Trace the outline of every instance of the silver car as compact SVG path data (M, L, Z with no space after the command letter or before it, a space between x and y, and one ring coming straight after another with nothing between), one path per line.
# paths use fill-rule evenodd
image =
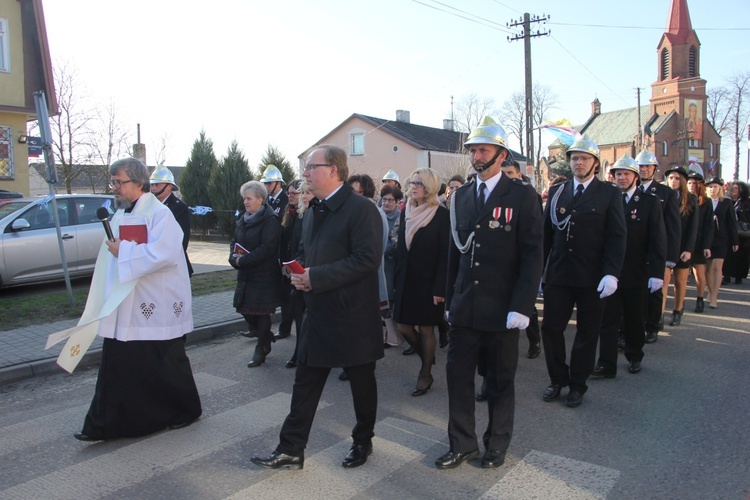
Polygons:
M0 287L46 281L60 280L64 278L62 263L55 226L52 201L50 197L0 200ZM57 195L56 199L66 260L71 277L92 275L97 255L106 236L101 222L97 217L97 208L106 207L111 218L113 213L114 197L110 195L83 195Z

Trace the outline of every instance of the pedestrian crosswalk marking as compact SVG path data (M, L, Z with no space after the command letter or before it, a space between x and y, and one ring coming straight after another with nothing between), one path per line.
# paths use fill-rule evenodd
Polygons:
M505 499L552 498L559 500L594 500L605 499L619 478L620 471L572 459L532 450L497 483L480 498L485 499Z

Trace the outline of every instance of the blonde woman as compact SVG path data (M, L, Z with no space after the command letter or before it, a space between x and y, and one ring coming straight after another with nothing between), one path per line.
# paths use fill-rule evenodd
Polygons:
M429 168L416 169L411 175L407 189L408 199L401 214L396 254L396 266L394 318L403 337L415 350L421 359L421 367L413 396L421 396L429 390L433 382L431 368L435 362L436 342L434 327L443 321L450 224L448 210L438 202L438 194L441 184L439 176Z
M730 250L736 252L739 247L739 243L736 225L736 217L731 201L724 197L723 181L719 177L714 177L706 182L707 191L713 206L714 237L711 248L711 257L707 266L707 279L709 291L709 306L712 310L717 308L718 294L722 278L722 268L724 260Z

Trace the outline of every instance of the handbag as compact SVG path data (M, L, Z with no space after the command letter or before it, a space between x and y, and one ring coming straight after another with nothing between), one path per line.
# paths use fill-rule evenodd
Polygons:
M737 232L740 239L746 239L750 238L750 222L741 221L737 221Z

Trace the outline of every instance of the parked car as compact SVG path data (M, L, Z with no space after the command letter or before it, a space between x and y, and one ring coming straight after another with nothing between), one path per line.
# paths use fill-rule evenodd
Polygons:
M52 199L40 198L0 199L0 287L48 281L62 280L64 276L54 217ZM70 276L79 277L93 274L94 265L105 235L101 222L97 217L97 208L106 207L111 217L114 212L114 196L103 195L56 195L56 200L64 250Z
M20 193L12 192L2 189L0 189L0 199L21 198L25 197L24 196L24 195Z

